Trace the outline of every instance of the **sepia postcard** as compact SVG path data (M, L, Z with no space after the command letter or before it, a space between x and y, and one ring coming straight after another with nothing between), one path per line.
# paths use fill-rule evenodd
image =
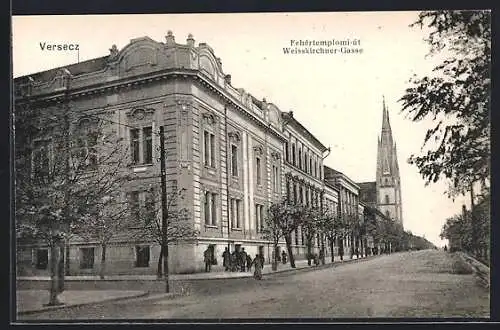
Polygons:
M15 242L12 307L16 323L60 322L235 322L248 323L311 320L329 322L412 319L489 320L490 314L490 173L491 11L434 11L324 12L12 16L13 105L11 114L14 145L15 206L11 233Z

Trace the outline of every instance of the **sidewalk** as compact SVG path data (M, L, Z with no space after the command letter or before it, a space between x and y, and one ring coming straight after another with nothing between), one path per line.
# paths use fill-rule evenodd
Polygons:
M90 290L66 290L58 297L65 305L53 306L43 306L49 299L49 291L37 289L20 289L16 290L16 294L17 314L24 315L49 310L92 304L107 301L111 301L132 298L151 299L159 299L157 297L172 296L172 293L168 294L163 293L157 294L150 292L141 284L141 290L119 290L99 289L95 287ZM334 263L326 261L325 265L313 266L308 266L307 260L298 260L295 262L296 268L291 268L289 263L285 264L278 264L278 269L273 272L271 264L265 264L263 271L263 276L284 273L286 272L316 270L335 266L343 263L347 263L357 260L355 256L352 260L348 258L341 262L337 257ZM231 278L244 278L253 277L253 271L247 272L225 272L222 268L218 267L218 271L207 273L183 274L176 274L170 275L170 279L174 281L197 280L205 280ZM154 275L117 275L115 276L106 276L104 280L97 276L69 276L65 277L65 281L84 282L119 281L150 281L153 283L159 279ZM45 276L36 276L31 277L17 277L17 281L33 281L38 282L49 281L51 277ZM358 260L368 260L374 257L370 256L366 258L361 258Z
M190 274L170 274L169 279L174 281L191 280L200 280L253 277L253 270L244 272L232 272L224 271L222 267L218 267L211 272L206 273L206 272ZM110 281L133 280L152 281L157 280L157 275L109 275L102 279L97 275L83 275L81 276L65 276L65 281L97 281L101 280ZM263 276L272 273L278 273L308 268L315 269L322 267L332 266L332 263L327 259L325 265L321 265L317 267L307 265L307 260L296 260L295 262L296 268L291 268L289 262L286 264L279 263L277 271L272 271L272 265L265 263L263 270ZM19 276L15 279L23 281L50 281L50 276ZM356 260L356 256L355 255L352 260L348 257L344 259L343 263ZM342 263L336 256L334 264L338 264ZM363 260L368 258L359 258Z
M49 300L49 290L16 290L16 298L17 314L28 314L41 311L90 304L107 301L111 301L145 296L149 293L142 291L104 290L87 290L83 291L79 290L73 290L65 291L59 295L60 301L64 303L64 305L54 306L44 306Z

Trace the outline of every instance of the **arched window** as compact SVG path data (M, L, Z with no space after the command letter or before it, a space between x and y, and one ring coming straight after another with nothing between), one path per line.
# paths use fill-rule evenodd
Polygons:
M389 197L386 193L385 198L385 204L389 204Z
M388 180L386 177L384 181L385 185L388 185Z

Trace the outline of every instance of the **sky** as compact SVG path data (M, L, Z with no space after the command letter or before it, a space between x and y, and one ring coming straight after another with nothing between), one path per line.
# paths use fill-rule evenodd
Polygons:
M467 198L461 197L451 200L445 194L447 186L444 181L426 186L416 167L406 162L410 155L420 153L424 136L433 121L413 122L401 113L402 103L397 101L403 96L410 77L428 74L439 59L426 57L430 48L424 40L428 30L408 26L417 19L418 12L323 12L318 13L275 13L128 15L32 16L14 16L12 37L13 49L13 76L17 77L107 55L113 43L121 50L134 38L148 36L154 40L164 42L168 31L172 31L177 43L185 44L188 34L192 34L196 43L206 42L221 59L224 73L232 75L232 86L245 89L259 99L265 98L284 111L293 111L296 118L331 151L324 164L341 171L357 182L374 181L376 172L377 140L381 130L383 96L389 111L393 136L396 140L402 188L403 220L405 229L424 237L440 247L446 243L439 238L442 226L447 218L459 213L462 204L471 205ZM285 54L284 48L291 48L292 40L331 40L357 42L347 48L362 49L361 53L340 53L340 46L322 47L330 49L337 48L337 54ZM43 44L79 44L79 51L49 51Z

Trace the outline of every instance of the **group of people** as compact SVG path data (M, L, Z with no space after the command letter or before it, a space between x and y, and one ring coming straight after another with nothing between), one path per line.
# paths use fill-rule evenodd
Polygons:
M254 277L258 279L262 279L262 271L264 264L264 255L257 254L254 259L246 252L244 247L240 250L234 250L231 254L227 247L226 248L222 255L223 260L223 264L225 271L229 271L234 272L239 271L243 272L247 271L251 271L251 268L254 267Z
M262 270L264 266L264 255L258 254L253 258L246 252L244 247L240 250L236 250L230 253L228 248L226 247L222 255L224 271L228 271L235 272L240 271L242 272L251 271L252 266L254 269L254 277L259 280L262 279ZM214 263L214 257L208 248L204 253L205 271L210 273L211 269L211 265L216 263Z

